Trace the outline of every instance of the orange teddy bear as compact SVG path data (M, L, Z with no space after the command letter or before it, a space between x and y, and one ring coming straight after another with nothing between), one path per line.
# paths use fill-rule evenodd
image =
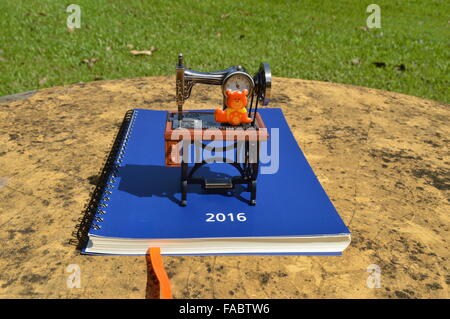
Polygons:
M232 125L238 125L242 123L248 123L252 122L252 119L248 117L247 110L246 111L248 89L244 89L243 91L232 91L228 89L225 93L226 93L227 99L226 103L227 107L226 110L216 109L215 114L215 120L220 123L228 123Z

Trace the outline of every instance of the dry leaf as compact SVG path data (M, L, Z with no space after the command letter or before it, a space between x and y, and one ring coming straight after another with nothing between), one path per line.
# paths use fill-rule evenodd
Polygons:
M351 63L355 65L361 64L361 59L359 58L355 58L351 60Z
M94 65L98 60L97 58L93 58L89 59L84 59L83 62L84 63L88 65L88 67L92 68Z
M7 61L7 59L0 56L0 60L1 62L6 61Z
M221 19L225 19L231 16L231 13L226 13L228 14L223 14L221 15Z
M133 49L134 47L134 45L132 44L127 44L127 46L129 49Z
M109 45L107 48L106 46L106 51L111 51L111 47Z
M39 85L41 85L41 86L45 84L47 80L47 78L45 77L40 80L39 81Z
M131 50L130 53L136 56L137 55L151 55L152 53L152 51L150 50L145 50L141 51L137 50Z
M75 28L69 27L67 27L67 30L70 32L74 32L75 30Z
M221 37L223 35L221 33L217 33L216 35L217 37Z
M131 50L130 53L136 56L137 55L150 55L158 49L152 45L149 50Z

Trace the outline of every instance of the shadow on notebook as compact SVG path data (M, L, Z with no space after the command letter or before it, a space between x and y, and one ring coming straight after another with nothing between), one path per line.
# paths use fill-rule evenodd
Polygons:
M180 182L181 169L177 167L171 167L152 165L131 165L127 164L119 169L119 173L120 181L118 189L138 197L150 197L155 196L168 199L177 204L181 203ZM243 185L236 185L232 192L216 190L217 191L210 190L206 191L199 185L189 185L188 194L193 193L206 195L211 194L220 194L229 197L234 197L246 203L249 201L240 194L246 190ZM201 176L207 178L232 178L229 174L213 171L211 170L210 166L202 166L197 171L195 176Z

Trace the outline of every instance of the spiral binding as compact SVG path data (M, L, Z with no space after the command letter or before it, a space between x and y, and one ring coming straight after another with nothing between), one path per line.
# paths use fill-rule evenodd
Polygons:
M98 208L91 227L95 230L101 230L101 224L105 219L99 215L104 215L107 213L106 210L110 201L113 189L117 186L117 181L116 179L119 175L119 171L128 146L128 142L131 136L133 128L134 128L135 120L138 114L138 110L134 110L129 124L116 158L112 166L111 174L107 180L105 189L103 193L99 202Z
M73 235L76 237L69 242L76 244L78 250L82 250L86 245L89 238L88 236L91 229L100 229L100 220L104 220L103 216L107 213L107 202L102 201L103 197L111 195L117 183L116 177L118 176L116 166L119 155L124 155L125 151L124 146L125 137L128 136L127 141L129 140L129 135L132 128L131 125L135 121L131 121L135 118L136 110L128 110L125 115L119 130L115 137L109 153L103 163L96 186L92 193L84 211L83 216L79 219L80 223L76 225L76 228Z

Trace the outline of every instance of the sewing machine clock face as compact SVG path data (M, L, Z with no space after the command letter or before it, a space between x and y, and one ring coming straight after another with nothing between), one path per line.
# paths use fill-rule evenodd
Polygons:
M231 74L225 79L222 87L224 95L225 95L226 90L230 89L232 91L242 91L246 88L249 92L248 97L253 90L254 84L252 77L247 74L243 72L236 72Z

